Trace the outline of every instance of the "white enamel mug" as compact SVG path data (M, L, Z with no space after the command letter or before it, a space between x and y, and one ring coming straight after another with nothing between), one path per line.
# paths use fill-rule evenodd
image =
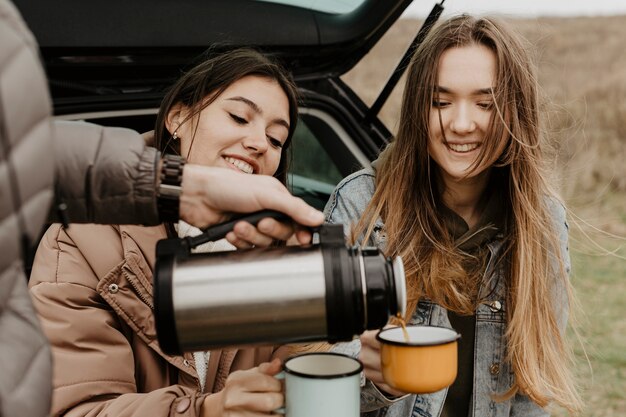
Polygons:
M287 359L283 366L283 371L276 376L279 379L285 378L285 407L273 411L277 413L284 414L288 417L358 417L360 410L360 374L363 369L362 364L356 359L345 355L329 352L304 354Z

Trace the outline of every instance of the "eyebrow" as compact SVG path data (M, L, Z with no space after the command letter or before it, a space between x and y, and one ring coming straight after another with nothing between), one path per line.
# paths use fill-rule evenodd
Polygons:
M493 87L479 89L472 91L471 95L491 95L494 89ZM435 86L434 91L437 92L447 94L451 94L453 93L451 89L441 86Z
M261 108L254 102L244 97L240 96L231 97L226 99L230 101L235 101L242 102L250 107L256 114L262 115L263 113ZM272 122L283 126L289 130L290 126L288 122L282 118L278 118L272 121Z

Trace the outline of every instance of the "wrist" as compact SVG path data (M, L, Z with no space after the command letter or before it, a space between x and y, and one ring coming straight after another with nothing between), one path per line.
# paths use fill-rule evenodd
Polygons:
M399 391L395 390L385 384L379 384L369 380L374 391L383 399L390 404L395 402L407 396L409 394Z
M164 155L159 164L157 191L157 205L161 222L174 222L178 220L179 216L180 195L182 191L182 185L183 171L185 164L185 158L175 155Z
M221 417L223 408L221 404L222 400L222 391L212 394L207 395L204 399L200 411L200 417Z

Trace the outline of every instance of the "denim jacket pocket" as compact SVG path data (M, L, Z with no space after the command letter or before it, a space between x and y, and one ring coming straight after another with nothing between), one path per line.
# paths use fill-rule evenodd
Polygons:
M424 325L429 325L431 321L432 314L433 308L435 304L432 301L422 300L418 302L416 309L413 314L411 320L411 324Z

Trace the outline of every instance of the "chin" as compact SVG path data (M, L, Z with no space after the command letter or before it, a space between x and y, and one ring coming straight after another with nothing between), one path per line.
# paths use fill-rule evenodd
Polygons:
M467 167L457 168L456 167L452 169L448 169L444 170L445 174L450 177L456 179L462 179L467 176L470 172L470 167Z

